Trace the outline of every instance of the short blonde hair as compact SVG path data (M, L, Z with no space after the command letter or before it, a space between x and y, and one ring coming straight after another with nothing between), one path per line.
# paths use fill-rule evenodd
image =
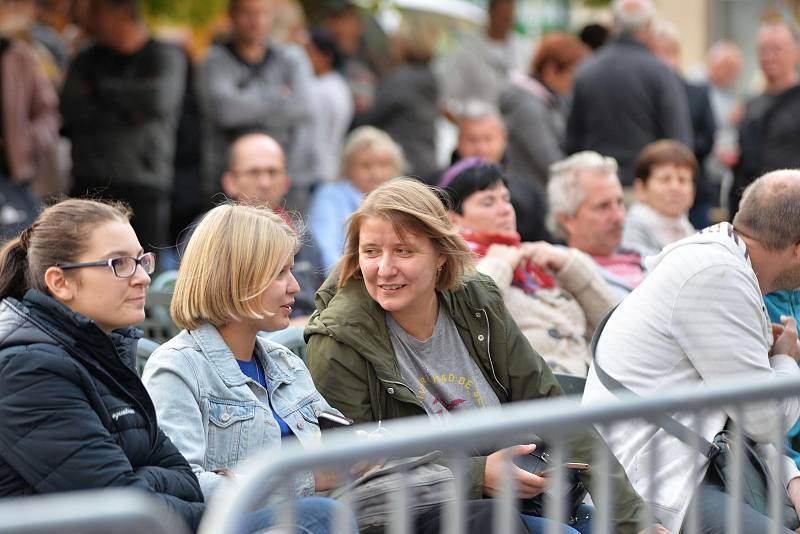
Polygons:
M372 126L362 126L353 130L345 139L341 158L340 175L349 178L349 170L355 155L363 151L369 150L384 151L389 152L393 158L396 171L395 175L401 174L404 170L406 164L402 149L386 132Z
M245 318L261 319L271 314L262 308L259 296L277 277L298 246L298 239L295 233L283 219L269 208L232 203L226 203L209 211L195 229L189 241L182 259L170 308L171 315L176 325L191 331L205 322L220 327Z
M337 266L339 274L338 286L342 287L352 278L360 278L359 253L360 228L365 219L376 217L381 218L391 223L397 236L410 235L429 238L435 250L446 259L438 276L436 288L443 291L451 289L461 284L465 274L472 271L473 254L447 216L447 210L435 188L408 177L399 177L383 184L367 195L358 210L353 213L349 219L344 252Z

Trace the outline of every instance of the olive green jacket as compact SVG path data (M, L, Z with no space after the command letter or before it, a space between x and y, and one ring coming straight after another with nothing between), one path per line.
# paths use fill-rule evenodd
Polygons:
M337 290L335 271L317 292L315 298L316 309L304 333L308 344L306 362L318 390L330 404L358 423L421 415L426 413L412 388L404 382L398 367L385 319L385 312L369 295L362 280L353 279ZM487 276L477 274L468 276L460 288L439 293L439 302L447 308L470 355L476 362L501 403L550 397L562 395L560 387L544 361L529 344L505 308L500 291ZM616 500L616 532L637 532L637 518L644 513L643 503L630 485L621 468L612 458L612 485ZM593 446L605 446L597 433L591 430L589 435L584 434L570 443L571 460L591 463ZM473 459L471 474L472 486L471 498L482 498L485 456ZM585 472L587 488L592 473L590 469Z

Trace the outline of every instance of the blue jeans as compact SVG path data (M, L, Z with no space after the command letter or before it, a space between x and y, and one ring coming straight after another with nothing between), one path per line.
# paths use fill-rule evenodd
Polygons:
M594 509L591 505L581 504L578 508L575 514L577 521L571 525L562 524L561 532L564 534L591 534L591 521ZM553 521L549 519L521 514L523 521L531 534L546 534L549 526Z
M699 533L704 534L723 534L727 531L726 518L728 507L733 506L734 502L731 496L726 493L723 487L708 480L708 475L696 492L690 506L696 510L699 526ZM740 518L741 532L748 533L767 533L773 526L773 521L742 502L742 513ZM778 530L783 534L790 534L794 532L780 525ZM681 532L688 530L688 519L685 519Z
M307 534L327 534L333 532L337 516L343 508L348 515L350 527L347 533L358 534L358 528L354 515L345 505L333 499L321 497L306 497L298 500L294 503L294 522L286 527L289 532ZM275 517L280 518L280 506L271 506L255 512L251 512L246 518L243 534L258 532L275 526Z

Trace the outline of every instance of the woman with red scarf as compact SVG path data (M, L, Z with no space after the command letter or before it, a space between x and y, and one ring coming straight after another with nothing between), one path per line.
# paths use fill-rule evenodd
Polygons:
M502 291L507 308L532 346L540 353L554 371L573 375L586 376L591 358L588 343L596 325L615 304L613 293L585 255L577 250L554 246L546 242L522 243L516 229L516 215L511 201L502 167L470 157L456 164L444 174L440 184L450 202L451 218L472 250L476 253L477 269L492 278Z

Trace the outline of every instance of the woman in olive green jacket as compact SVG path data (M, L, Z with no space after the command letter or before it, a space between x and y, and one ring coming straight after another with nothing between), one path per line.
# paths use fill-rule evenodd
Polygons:
M305 332L308 343L307 362L317 388L331 405L359 423L426 414L445 418L450 411L563 395L544 359L532 348L506 310L500 292L490 279L471 270L471 252L448 220L444 206L431 188L411 179L397 179L383 185L370 194L351 218L344 254L333 274L316 294L316 309ZM614 532L636 532L645 507L612 456L612 482L615 499ZM470 499L495 495L498 489L502 458L500 451L472 460ZM533 497L546 489L546 479L511 466L520 498ZM604 444L593 429L570 443L571 460L591 462L592 450ZM534 446L522 444L507 451L516 456L530 453ZM592 468L581 474L588 488Z

